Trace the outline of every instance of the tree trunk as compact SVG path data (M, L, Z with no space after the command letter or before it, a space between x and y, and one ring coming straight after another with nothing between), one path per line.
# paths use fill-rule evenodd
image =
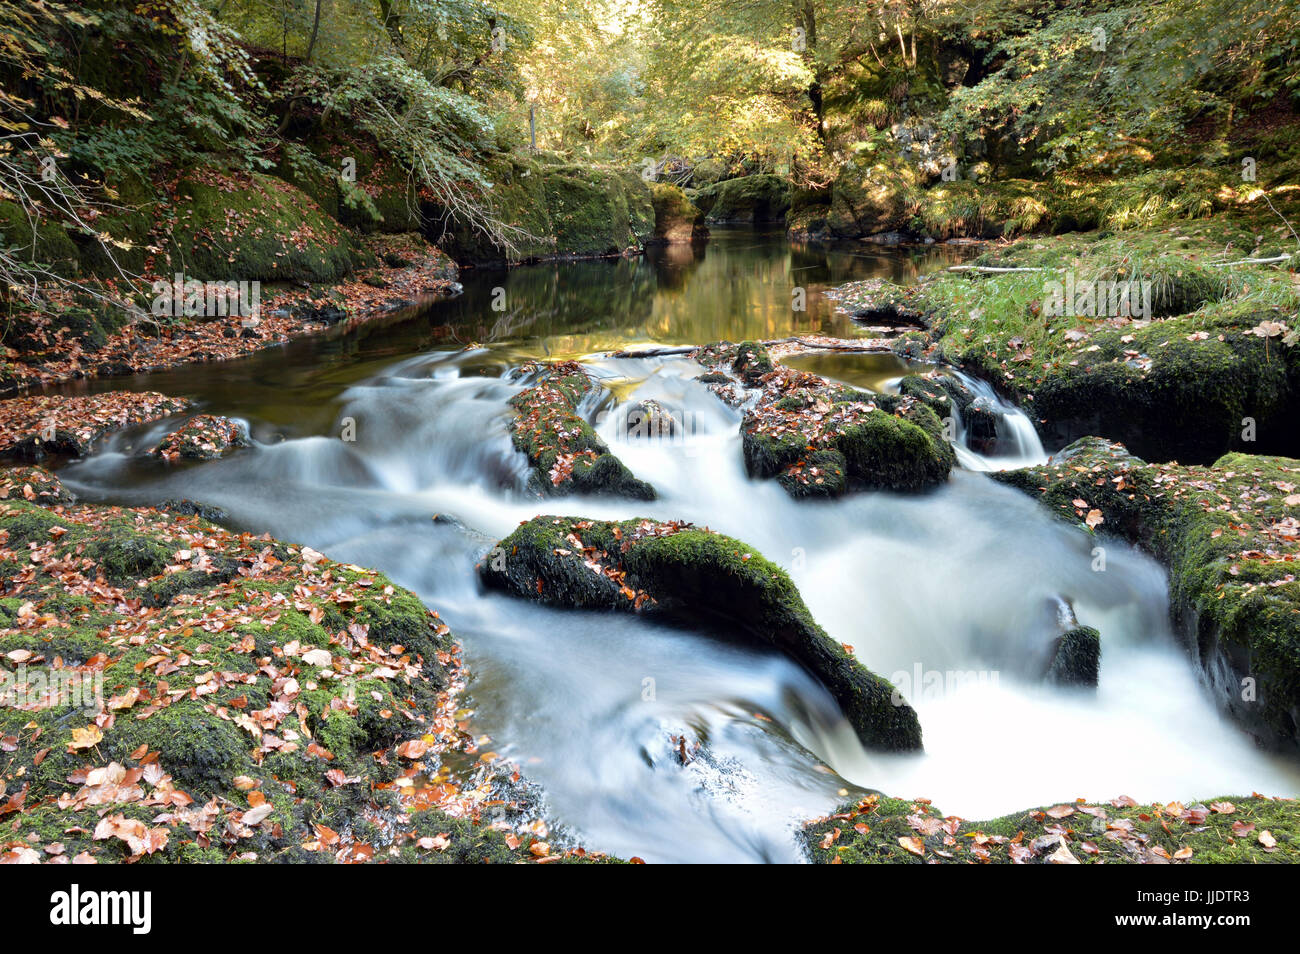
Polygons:
M805 44L804 57L813 74L813 79L806 91L815 118L818 140L825 141L825 133L822 70L816 58L817 30L816 12L813 0L800 0L796 10L797 19L804 31Z
M322 6L323 0L316 0L313 25L308 47L304 58L306 62L310 62L317 42L321 18Z

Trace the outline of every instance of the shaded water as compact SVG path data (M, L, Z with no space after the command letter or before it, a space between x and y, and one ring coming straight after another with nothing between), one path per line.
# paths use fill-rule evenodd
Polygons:
M588 847L653 860L798 860L794 826L864 788L931 798L946 811L978 818L1078 796L1183 799L1249 791L1292 795L1300 784L1294 767L1261 754L1215 713L1168 629L1165 579L1157 564L1119 544L1107 543L1105 571L1096 572L1092 538L1050 519L1031 500L965 468L937 492L912 497L870 492L827 503L792 502L774 481L752 482L744 474L736 413L692 379L700 369L679 356L614 360L594 353L635 344L692 344L816 331L847 336L855 332L818 294L826 285L880 274L904 281L942 260L942 253L795 250L778 237L722 232L702 254L671 249L648 259L466 274L466 296L362 337L310 343L229 364L139 378L131 384L199 398L210 411L246 418L257 444L217 463L170 467L135 457L166 425L126 433L60 475L84 497L136 505L183 496L226 509L234 524L314 546L337 559L381 568L439 610L466 646L477 726L545 788L553 816ZM894 677L919 711L927 753L888 757L864 753L826 692L794 664L775 654L624 616L551 610L479 589L472 566L496 540L538 512L689 520L741 538L790 571L818 622L880 674ZM574 499L538 501L524 494L525 461L509 445L507 400L522 387L502 378L507 369L533 357L584 357L609 390L586 410L618 455L661 493L654 503ZM1104 635L1101 684L1096 694L1047 688L1040 683L1062 600ZM654 397L689 426L672 440L633 439L620 426L622 405ZM907 367L892 356L836 356L822 373L873 388L888 388ZM675 756L674 735L703 742L698 759L684 768ZM790 311L792 287L810 291L807 313ZM508 310L492 312L493 289L502 287ZM982 469L997 464L968 450L963 459ZM340 440L346 420L355 422L356 441Z

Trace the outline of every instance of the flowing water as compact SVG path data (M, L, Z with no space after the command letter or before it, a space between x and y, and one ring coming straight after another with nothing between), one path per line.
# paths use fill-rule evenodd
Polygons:
M358 336L310 341L235 362L140 377L124 385L198 398L206 411L244 418L256 444L219 462L170 467L137 457L166 424L122 434L60 475L86 499L138 505L185 497L226 510L233 525L312 545L338 560L379 567L437 608L466 647L477 726L544 788L552 817L589 848L658 861L798 861L795 825L866 789L930 798L945 811L979 818L1071 798L1185 799L1251 791L1295 795L1300 779L1294 766L1259 752L1215 712L1168 626L1164 572L1148 558L1112 541L1099 558L1093 539L1052 519L1028 497L1000 486L979 471L1043 458L1029 423L1004 404L992 455L958 447L964 465L944 488L920 496L862 492L834 502L794 502L774 483L745 477L735 412L692 379L701 371L680 355L618 359L598 353L631 346L692 344L813 332L851 336L855 328L819 295L827 285L876 275L905 281L947 260L945 252L793 249L779 237L720 231L705 249L668 249L638 260L466 273L464 296ZM799 667L775 653L621 615L554 610L479 589L473 567L498 538L538 512L689 520L741 538L789 570L817 620L877 673L893 678L918 711L927 745L924 755L885 756L864 752L826 692ZM525 462L509 445L507 400L522 388L503 375L528 357L583 357L608 390L586 410L616 453L661 492L655 503L570 498L540 502L524 494ZM1104 635L1101 679L1096 692L1048 688L1040 679L1066 606ZM862 386L890 389L909 368L893 356L833 354L798 360L811 370ZM681 433L655 440L627 436L620 407L654 397L684 423ZM672 736L703 742L697 760L681 766ZM809 291L807 312L790 310L795 286Z

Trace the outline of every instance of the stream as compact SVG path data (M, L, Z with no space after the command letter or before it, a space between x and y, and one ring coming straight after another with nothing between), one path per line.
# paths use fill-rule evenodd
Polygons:
M550 818L589 849L653 861L799 861L795 826L866 790L930 799L945 812L978 819L1077 797L1164 800L1300 791L1300 770L1264 752L1217 714L1169 628L1165 573L1151 558L1107 540L1100 569L1095 539L1048 516L1031 498L997 484L980 471L1041 461L1045 457L1028 419L1001 402L996 448L980 453L957 441L961 465L944 488L925 494L860 493L832 502L796 502L773 481L750 481L745 474L736 412L693 379L702 370L682 356L611 359L608 350L812 334L862 335L820 292L845 281L877 276L903 281L956 260L956 250L793 247L780 235L718 229L707 247L658 249L641 258L463 273L464 295L344 336L315 338L227 363L90 383L63 390L152 389L197 399L205 411L244 419L255 444L218 462L170 466L136 456L169 426L165 421L119 434L59 476L87 501L146 506L185 497L227 511L232 526L311 545L337 560L380 568L436 608L465 646L476 728L545 790ZM909 697L924 730L925 754L890 757L864 751L827 693L797 665L772 652L622 615L549 609L479 588L473 566L498 539L537 513L687 520L742 539L790 572L818 623ZM661 495L655 502L570 498L538 501L525 494L526 460L510 444L508 399L522 388L504 375L529 358L582 358L608 390L586 409L611 448ZM1100 683L1095 692L1047 687L1041 677L1064 603L1103 635ZM795 358L798 367L863 387L890 389L912 367L892 355L831 353ZM684 433L654 440L626 436L623 406L653 397L682 421ZM682 766L672 736L702 742L695 760ZM807 290L807 311L790 309L795 287ZM967 379L966 384L997 402L990 388Z

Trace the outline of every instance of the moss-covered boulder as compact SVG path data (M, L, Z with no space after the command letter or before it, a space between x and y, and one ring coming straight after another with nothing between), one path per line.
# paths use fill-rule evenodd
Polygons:
M113 334L126 326L132 316L121 303L105 300L86 293L75 292L64 298L47 304L37 311L23 311L10 315L3 338L4 346L12 349L17 358L28 365L65 361L70 354L94 353L105 346Z
M823 864L1115 864L1296 863L1300 858L1300 804L1293 799L1227 796L1189 804L1178 802L1144 805L1124 796L1100 804L1074 801L1014 813L982 822L945 814L925 798L907 800L872 794L845 805L832 816L807 823L801 830L801 839L812 861Z
M529 364L518 370L515 375L530 378L534 384L511 399L514 414L510 427L514 446L528 456L532 471L528 487L538 495L559 496L576 493L622 496L651 501L656 495L652 485L639 479L618 459L579 412L582 401L601 392L599 387L581 365L574 361L550 365Z
M203 168L188 174L176 184L164 251L167 269L201 281L288 281L331 282L339 280L361 262L348 230L322 210L307 194L279 178L259 173L225 173Z
M459 693L466 678L448 628L414 596L375 572L329 560L309 549L224 530L194 517L148 510L40 505L24 496L0 504L0 733L5 754L0 766L0 863L62 858L82 862L323 862L408 861L517 862L551 856L550 848L523 830L509 838L509 812L496 809L520 798L506 771L470 768Z
M1207 463L1230 449L1253 450L1252 441L1274 451L1286 447L1300 403L1300 349L1269 342L1248 330L1279 316L1262 311L1253 315L1235 315L1209 323L1188 319L1174 319L1136 328L1100 328L1090 332L1077 357L1046 378L1034 391L1033 413L1044 421L1045 437L1058 440L1102 433L1149 459Z
M694 204L706 213L706 221L711 224L745 224L758 225L783 223L790 206L790 187L787 181L777 176L768 174L756 174L721 181L699 189L694 199Z
M479 568L486 585L547 604L573 608L619 610L666 616L679 622L746 638L782 651L819 679L837 701L864 744L875 749L907 751L921 748L921 730L914 711L905 703L895 705L893 686L861 665L853 655L817 625L787 574L741 541L689 525L637 519L614 523L543 515L523 524L489 553Z
M908 225L915 207L916 195L924 177L916 167L891 150L883 149L877 152L865 152L856 156L840 168L832 185L829 208L825 216L828 230L837 237L857 237L904 229Z
M18 204L9 200L0 200L0 246L17 261L49 266L61 274L75 274L79 271L80 261L77 246L66 230L58 223L37 218L33 222Z
M493 186L488 199L506 227L499 240L445 218L443 223L449 232L442 244L458 263L474 265L505 265L556 259L613 256L638 247L653 234L655 216L649 187L633 172L533 158L502 156L488 164Z
M227 417L214 415L196 415L167 435L147 453L167 461L176 461L181 459L202 460L218 459L231 450L249 444L246 428L241 422Z
M24 499L47 506L73 503L75 498L50 471L38 466L16 466L0 471L0 500L13 500Z
M654 229L652 242L660 244L676 244L699 240L708 237L708 229L704 222L704 213L696 207L679 187L668 183L653 183L650 187L654 213Z
M946 439L942 421L924 401L909 395L876 394L832 384L818 376L774 364L766 348L753 341L736 346L714 346L696 352L696 359L717 374L726 368L745 386L758 391L741 420L742 446L749 475L760 478L776 477L787 491L796 497L836 496L852 489L923 490L945 482L955 462L955 453Z
M1047 673L1047 680L1055 685L1096 687L1099 676L1101 644L1099 631L1091 627L1077 626L1063 634L1057 641L1054 654Z
M121 272L145 273L149 266L151 235L163 200L155 183L148 176L149 170L113 169L107 173L105 183L106 203L95 223L97 229L111 237L112 241L106 243L97 237L77 237L83 272L102 278L120 278Z
M871 280L844 285L834 293L843 311L875 318L890 310L913 316L925 330L899 338L896 351L958 366L991 382L1025 409L1046 445L1059 447L1089 434L1101 434L1124 443L1142 458L1208 465L1227 451L1294 455L1291 421L1300 410L1300 348L1295 320L1300 298L1293 276L1276 267L1214 267L1245 254L1232 250L1233 230L1206 227L1193 244L1181 245L1166 232L1020 239L979 256L965 271L936 273L920 283L903 287Z
M1229 453L1211 467L1147 464L1120 445L1092 437L1076 442L1043 466L995 474L994 478L1037 496L1054 514L1103 536L1113 534L1154 554L1169 570L1171 613L1175 627L1203 671L1217 702L1265 745L1293 751L1300 748L1300 585L1294 571L1300 540L1300 460Z

